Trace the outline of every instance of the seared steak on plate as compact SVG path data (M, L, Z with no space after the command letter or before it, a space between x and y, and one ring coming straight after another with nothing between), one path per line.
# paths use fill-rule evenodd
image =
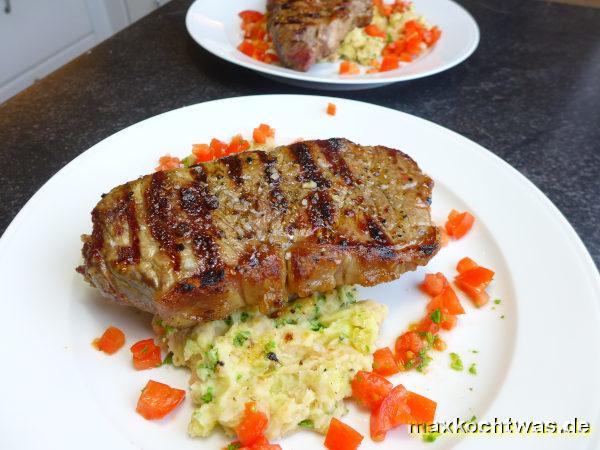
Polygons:
M372 21L372 0L267 0L268 28L276 51L283 65L301 71L306 71L318 60L330 56L336 51L346 35L355 27L364 27Z
M92 212L93 233L84 237L82 272L87 280L105 295L123 303L157 314L169 324L181 326L224 318L243 305L256 304L264 312L271 312L283 306L290 298L328 291L342 284L373 285L398 278L404 272L426 264L439 249L439 232L430 219L432 180L423 174L412 159L400 151L380 146L359 146L345 139L333 139L299 142L269 151L249 151L191 167L153 173L117 187L104 196Z

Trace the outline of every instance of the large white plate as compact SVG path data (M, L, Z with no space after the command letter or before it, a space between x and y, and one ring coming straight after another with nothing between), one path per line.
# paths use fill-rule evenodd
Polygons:
M186 23L188 31L195 41L207 50L219 57L238 65L252 69L264 75L287 83L315 89L352 90L373 88L396 82L410 80L427 76L446 70L460 63L470 56L479 43L479 30L475 21L461 6L450 0L413 0L416 10L425 17L430 24L439 26L442 30L442 37L430 51L418 59L395 70L381 73L350 76L338 74L339 62L324 62L316 64L308 72L301 72L278 66L259 62L239 52L236 48L243 39L238 12L248 9L265 11L266 0L238 0L234 2L218 0L196 0L189 9L186 18Z
M503 303L476 310L463 298L467 314L460 317L458 328L447 334L448 352L436 353L429 374L406 373L392 380L439 401L438 420L460 417L566 420L577 417L598 425L600 405L600 358L595 346L600 342L600 277L583 245L561 214L533 185L503 161L471 141L430 122L389 109L347 100L307 96L255 96L208 102L165 113L132 126L100 142L66 166L37 192L8 228L0 242L0 277L5 318L0 328L2 369L0 377L0 449L37 449L218 448L226 441L218 432L208 440L190 439L185 432L192 408L189 398L171 417L159 422L147 422L133 411L140 389L150 377L185 389L188 371L171 367L139 372L132 369L127 346L111 358L93 349L89 343L109 325L119 326L127 333L127 345L151 336L148 315L106 303L73 269L80 263L80 234L91 231L90 213L103 191L153 170L158 156L167 152L184 156L192 143L205 142L214 135L225 139L240 131L248 133L261 121L275 126L280 144L299 138L343 136L363 144L382 144L406 150L434 179L433 218L440 223L451 208L468 209L478 217L473 230L462 240L448 244L428 266L388 284L362 290L362 295L389 304L390 314L383 327L380 344L387 345L424 311L425 297L415 288L425 272L442 271L452 276L456 261L467 254L498 273L490 289L493 297L501 298ZM484 441L491 448L519 447L524 448L598 448L598 433L591 437L569 438L501 437ZM425 444L408 436L405 430L396 430L384 443L376 445L367 437L361 448L396 449L422 448ZM284 449L320 448L322 437L303 431L281 441ZM448 350L461 354L466 365L477 362L478 376L449 370ZM433 446L445 449L455 444L464 449L480 448L483 437L456 439L441 437ZM351 413L343 419L368 437L368 417L350 404ZM332 118L324 113L328 101L336 102L339 114Z

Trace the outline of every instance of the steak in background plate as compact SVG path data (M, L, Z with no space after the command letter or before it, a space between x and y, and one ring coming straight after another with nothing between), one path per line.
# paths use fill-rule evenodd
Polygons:
M336 51L347 34L356 27L364 27L372 21L372 0L267 0L268 29L273 41L274 46L282 64L287 67L301 71L307 71L317 60L328 57Z
M439 248L440 233L430 220L431 191L433 183L405 153L382 146L360 146L345 139L333 139L297 142L268 151L249 151L191 167L158 172L114 188L104 196L92 212L93 233L83 236L84 265L78 269L93 286L112 299L158 315L168 324L178 326L225 318L233 311L248 304L257 305L265 313L273 312L286 304L289 299L327 291L344 284L372 285L393 280L405 272L426 264Z

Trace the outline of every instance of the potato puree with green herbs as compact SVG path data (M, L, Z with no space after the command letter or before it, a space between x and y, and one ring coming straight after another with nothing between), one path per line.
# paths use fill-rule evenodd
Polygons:
M347 34L338 50L338 56L345 59L364 65L370 65L373 60L381 57L384 47L389 43L397 40L400 36L406 22L410 20L414 20L423 24L427 25L423 17L416 12L413 5L409 5L404 13L396 12L387 17L383 15L379 12L378 8L374 8L373 19L371 23L375 25L387 34L387 39L367 35L363 28L355 28Z
M326 295L319 294L292 302L275 319L265 316L250 308L234 313L230 318L199 325L193 328L169 333L167 340L175 365L189 367L192 372L190 383L193 402L197 405L188 428L190 436L208 436L218 424L230 435L241 420L245 402L256 401L258 408L269 416L269 424L266 435L271 440L301 428L310 428L325 434L332 416L342 416L347 410L342 399L351 396L350 381L358 370L372 370L372 354L382 321L388 312L386 306L370 301L355 301L355 289L344 286Z

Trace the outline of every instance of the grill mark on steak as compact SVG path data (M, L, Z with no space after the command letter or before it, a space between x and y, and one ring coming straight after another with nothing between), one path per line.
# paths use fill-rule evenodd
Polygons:
M366 216L364 228L368 233L372 240L378 244L381 245L387 246L391 245L391 241L383 229L375 219L370 216Z
M130 247L119 247L117 252L118 254L118 263L127 265L139 263L140 259L139 230L139 226L136 215L136 207L134 195L132 191L128 191L124 196L123 200L123 210L128 224Z
M331 187L330 181L323 177L323 176L313 160L309 147L303 142L293 144L288 147L301 170L300 181L305 182L314 181L320 189Z
M314 229L330 227L333 223L335 209L330 195L328 191L324 190L325 191L315 191L311 193L306 197L308 204L307 209L310 220Z
M345 160L340 153L340 149L342 148L342 144L340 140L335 138L324 140L317 140L316 142L319 147L321 152L325 157L331 167L332 172L341 178L347 186L353 186L355 181L350 169Z
M177 273L180 269L180 255L177 249L177 245L172 231L175 227L174 218L172 215L169 200L163 193L164 183L168 178L164 171L155 172L151 177L149 188L145 192L145 200L147 215L148 227L153 238L158 242L161 249L168 255L172 262L173 268Z
M263 151L257 151L258 156L264 167L264 178L270 188L269 196L269 200L275 209L281 212L285 212L288 206L288 203L283 193L280 188L281 176L276 170L276 158ZM273 173L277 173L277 177L273 178Z
M235 184L239 186L243 183L242 174L242 162L238 155L232 155L234 156L229 156L220 160L226 165L229 177L233 180Z
M203 285L212 284L214 279L221 277L218 272L223 270L219 248L213 237L218 234L212 223L212 211L218 208L219 204L218 199L208 191L206 170L201 166L197 166L190 173L193 179L188 186L180 190L180 203L182 211L187 215L186 223L190 228L192 247L199 262L199 267L201 271L200 277Z

